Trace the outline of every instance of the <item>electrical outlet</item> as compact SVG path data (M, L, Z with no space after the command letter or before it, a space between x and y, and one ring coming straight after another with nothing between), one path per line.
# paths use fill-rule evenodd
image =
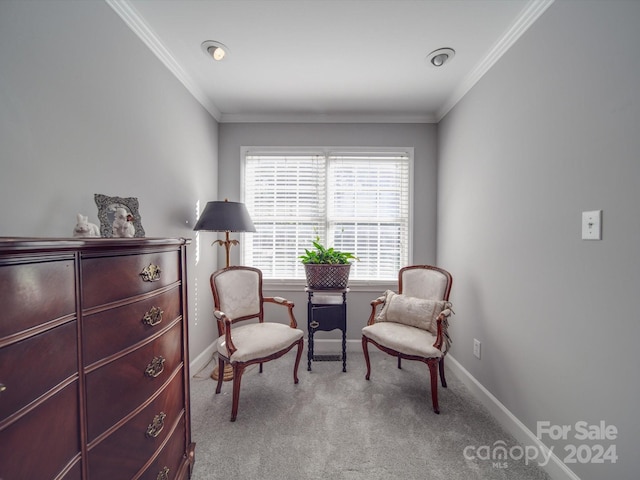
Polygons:
M473 355L479 359L481 358L481 343L479 340L475 339L474 338L473 349Z

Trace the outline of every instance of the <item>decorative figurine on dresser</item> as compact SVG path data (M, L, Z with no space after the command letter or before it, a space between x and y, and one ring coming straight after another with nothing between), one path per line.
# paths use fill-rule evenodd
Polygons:
M95 224L89 222L88 217L78 213L77 216L77 222L74 228L73 233L73 237L100 237L100 232L99 227Z
M113 237L120 238L133 238L135 235L135 228L132 222L133 220L133 216L127 212L125 208L119 207L114 210L114 220L112 224L112 229Z
M195 444L191 442L186 287L186 239L128 238L120 239L74 238L64 239L0 238L0 425L0 479L112 480L117 479L184 480L190 477L193 465Z

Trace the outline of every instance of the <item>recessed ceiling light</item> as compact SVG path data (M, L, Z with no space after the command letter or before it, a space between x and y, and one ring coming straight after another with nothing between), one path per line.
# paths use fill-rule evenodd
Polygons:
M219 61L223 60L226 55L229 51L228 47L221 43L216 41L208 40L201 44L201 46L206 55L212 57L214 60Z
M451 60L455 55L455 50L448 48L440 48L432 52L427 56L426 61L430 64L435 67L441 67L447 62Z

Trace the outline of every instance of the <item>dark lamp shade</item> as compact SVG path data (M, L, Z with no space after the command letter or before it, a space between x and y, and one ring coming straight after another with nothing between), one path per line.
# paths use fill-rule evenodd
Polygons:
M255 232L256 230L245 205L238 202L230 202L226 201L212 201L207 203L193 230L214 231L221 232L225 231L234 232Z

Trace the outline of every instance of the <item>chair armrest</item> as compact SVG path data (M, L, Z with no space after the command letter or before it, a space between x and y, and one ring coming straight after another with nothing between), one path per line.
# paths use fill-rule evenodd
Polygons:
M385 298L385 296L381 296L371 302L371 306L372 308L370 316L367 323L367 326L373 325L375 323L376 311L378 306L384 304Z
M287 306L291 305L291 309L292 307L293 309L294 303L282 297L277 296L275 297L265 297L262 299L266 302L271 303L281 304L279 305Z
M437 331L436 340L433 346L438 349L442 351L443 344L446 345L446 351L448 351L452 342L450 337L448 333L448 325L449 327L448 319L451 314L454 313L451 308L446 308L439 314L436 320L437 324Z
M218 325L223 327L225 339L225 346L227 350L229 359L237 349L233 343L231 333L232 325L232 321L228 318L224 312L216 310L214 311L214 315L218 321Z
M295 304L292 302L282 297L264 297L263 300L266 303L272 303L283 306L287 307L290 321L290 328L297 328L297 322L294 315L293 310Z

